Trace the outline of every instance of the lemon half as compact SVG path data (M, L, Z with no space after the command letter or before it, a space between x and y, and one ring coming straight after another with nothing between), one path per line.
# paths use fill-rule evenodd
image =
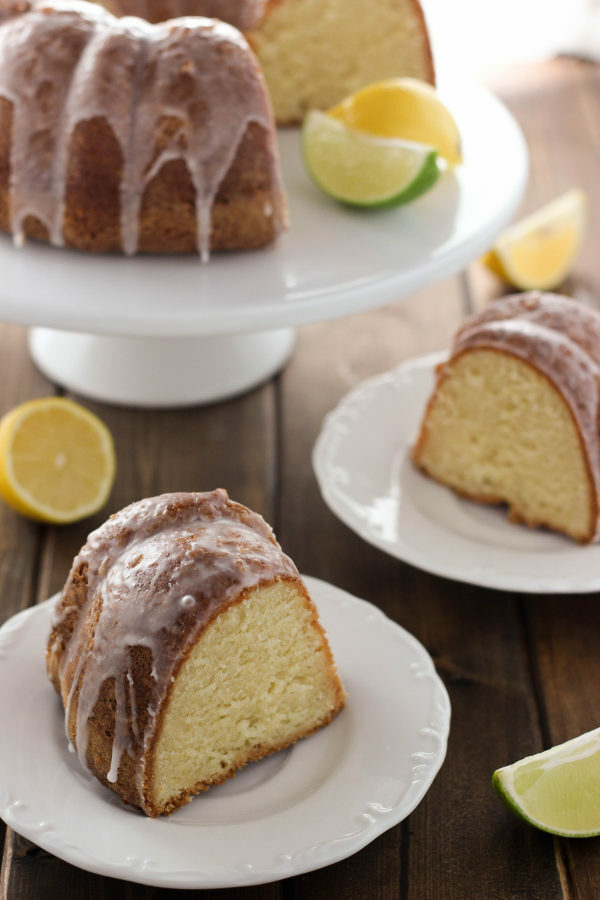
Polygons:
M493 248L483 259L487 267L513 286L521 290L537 289L550 290L559 287L570 272L581 245L587 217L587 202L584 192L574 188L509 228L500 235Z
M574 837L586 837L600 834L600 727L562 744L499 769L493 774L493 784L500 796L510 809L529 823L542 830L558 835Z
M376 82L358 91L327 112L354 129L382 137L395 138L421 143L434 147L449 164L456 165L462 161L460 134L456 122L431 85L411 78L397 78Z
M33 400L14 408L0 420L0 496L18 512L33 519L58 524L73 522L95 513L107 500L114 480L115 470L115 454L111 433L98 418L83 407L69 399L52 397Z

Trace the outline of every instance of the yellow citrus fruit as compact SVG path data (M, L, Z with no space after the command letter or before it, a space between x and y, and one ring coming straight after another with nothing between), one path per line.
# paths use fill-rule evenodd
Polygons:
M600 834L600 729L598 728L562 744L499 769L493 774L493 784L500 796L510 809L529 823L543 830L560 835L574 837L586 837Z
M0 421L0 496L19 513L37 520L58 524L73 522L95 513L107 501L115 476L115 454L111 433L98 418L80 405L68 399L49 397L26 402L7 413Z
M440 99L435 89L428 84L411 78L396 78L373 83L358 91L330 110L328 114L344 122L349 127L381 137L394 138L421 143L434 147L449 164L454 165L462 162L460 134L454 118Z
M548 290L558 287L569 273L579 250L585 229L587 213L587 201L584 193L578 189L573 189L509 228L500 235L491 251L483 257L483 261L490 270L518 289L525 290L533 289Z

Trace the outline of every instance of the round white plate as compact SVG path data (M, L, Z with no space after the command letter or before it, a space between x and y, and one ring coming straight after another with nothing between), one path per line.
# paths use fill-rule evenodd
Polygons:
M68 753L62 708L45 674L44 658L52 600L14 616L0 631L0 680L11 688L0 693L0 815L13 829L60 858L91 872L152 885L182 888L209 888L266 883L325 866L351 855L407 816L424 796L444 760L451 711L447 694L423 645L375 607L313 577L305 581L316 602L348 694L347 707L329 726L283 752L248 766L232 780L200 796L168 818L152 820L128 808L83 769L74 753Z
M99 256L54 248L32 242L17 252L9 236L0 235L0 320L96 334L148 337L185 337L216 334L235 334L301 325L353 313L394 301L454 273L485 251L514 214L521 199L528 171L527 149L520 130L506 109L485 89L466 81L444 85L440 92L456 116L463 140L464 164L443 175L433 190L412 204L394 209L366 211L347 208L324 196L311 182L301 161L299 129L284 129L279 135L285 183L290 207L291 230L270 248L255 252L215 255L206 266L195 257Z
M393 556L432 573L460 581L497 589L537 593L582 593L600 590L600 545L580 546L564 536L509 523L505 510L465 500L420 473L411 463L410 454L434 381L434 366L444 358L441 354L411 360L388 372L365 381L352 390L326 418L313 452L313 465L324 499L335 514L361 537Z

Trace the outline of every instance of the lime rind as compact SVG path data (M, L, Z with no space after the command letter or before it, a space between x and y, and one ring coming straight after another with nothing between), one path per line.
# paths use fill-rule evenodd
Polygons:
M306 116L302 137L302 151L306 167L315 184L326 194L345 204L367 208L385 208L413 201L431 188L439 177L438 156L435 148L413 142L370 135L351 128L327 114L315 111Z

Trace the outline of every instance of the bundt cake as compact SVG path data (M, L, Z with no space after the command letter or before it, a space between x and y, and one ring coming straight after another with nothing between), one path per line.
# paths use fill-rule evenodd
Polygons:
M429 36L419 0L102 0L118 15L138 15L153 21L180 15L200 15L215 16L233 24L245 32L260 61L271 96L277 121L282 124L298 123L310 108L328 109L358 89L374 81L397 76L411 76L434 84L434 72Z
M328 723L344 706L345 694L315 608L292 561L282 551L266 521L219 490L209 493L169 494L137 502L115 514L89 537L73 564L55 614L47 650L47 672L64 705L68 737L89 770L124 801L152 816L172 812L195 794L227 779L246 763L284 748Z
M480 502L508 504L510 519L532 526L544 526L564 533L581 542L592 542L599 537L600 448L599 443L600 313L566 297L534 292L502 298L464 324L455 339L449 360L438 367L435 387L427 407L412 458L422 471L465 496Z
M271 108L260 69L244 37L231 25L207 19L180 19L154 26L135 18L118 19L97 5L75 0L0 0L0 230L11 232L19 245L27 236L93 252L197 252L206 259L210 251L258 248L274 240L285 223L285 208Z

